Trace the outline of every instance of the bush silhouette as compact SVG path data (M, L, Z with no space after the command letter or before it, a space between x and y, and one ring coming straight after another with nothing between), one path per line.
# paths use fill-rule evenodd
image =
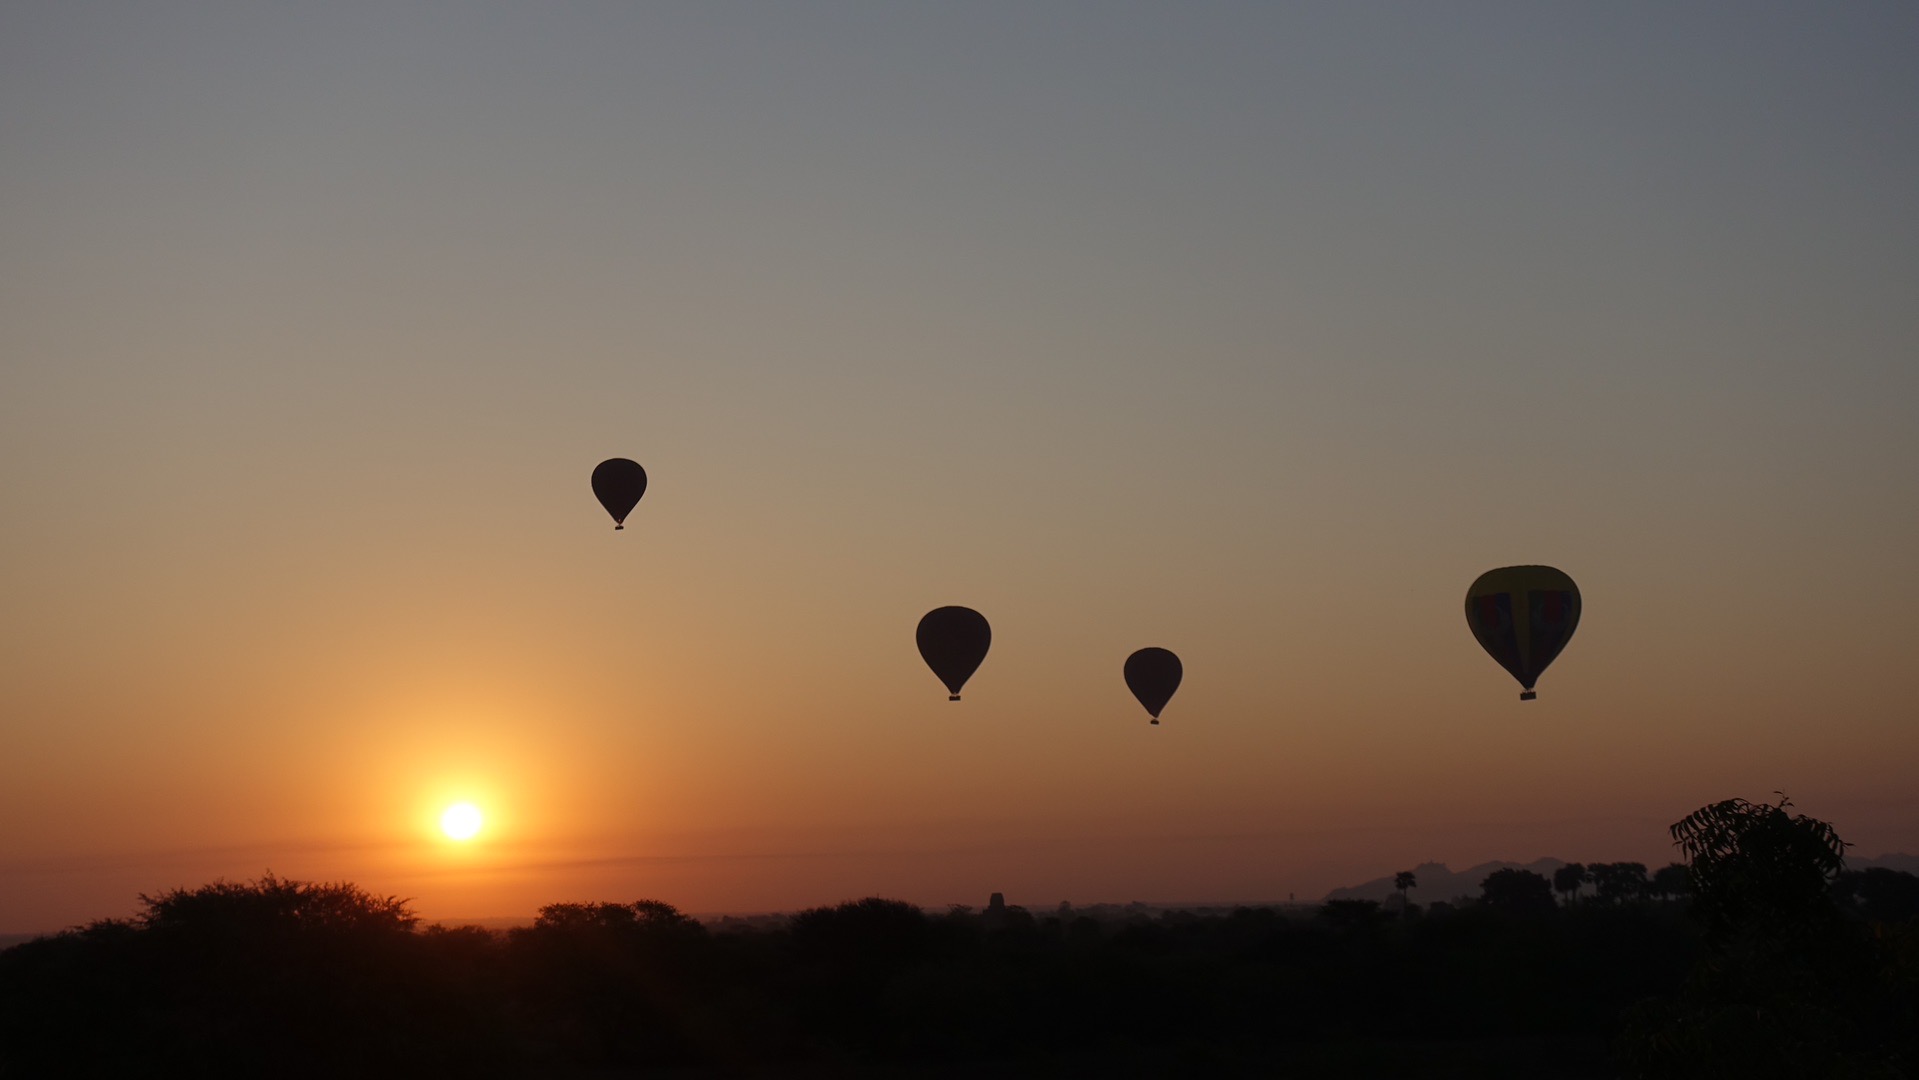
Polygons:
M1789 812L1792 803L1782 795L1776 805L1730 799L1704 807L1671 826L1672 837L1689 862L1691 894L1690 912L1706 949L1678 994L1640 1005L1620 1043L1622 1054L1639 1077L1858 1077L1899 1075L1900 1062L1913 1062L1915 1022L1910 998L1902 1008L1886 987L1912 978L1899 956L1883 949L1841 912L1832 885L1843 869L1845 844L1829 823Z
M1493 872L1482 883L1481 904L1489 909L1507 914L1532 915L1550 912L1556 909L1551 883L1544 877L1531 871L1509 868Z
M1894 925L1909 923L1919 918L1919 876L1874 866L1862 871L1848 871L1840 873L1834 883L1835 893L1844 906L1870 921Z
M402 900L374 896L348 884L312 884L268 875L252 883L223 882L140 897L144 910L130 921L106 921L22 948L0 978L1 1034L20 1075L83 1075L126 1068L131 1074L246 1075L268 1058L288 1058L275 1072L312 1077L341 1071L460 1070L490 1076L500 1060L485 998L476 988L439 981L425 955L448 944L413 933L417 920Z
M632 903L561 903L542 906L533 927L513 931L509 937L514 995L550 1066L562 1061L584 1062L599 1067L628 1067L644 1064L692 1064L710 1057L711 1035L693 1020L710 988L704 974L712 944L703 926L662 901L643 900Z

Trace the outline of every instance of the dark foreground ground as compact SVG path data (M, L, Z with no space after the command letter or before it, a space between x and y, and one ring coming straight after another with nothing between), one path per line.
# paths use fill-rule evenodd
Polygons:
M1039 1053L1024 1057L936 1064L836 1062L786 1066L732 1074L757 1080L788 1076L804 1080L900 1078L904 1080L1037 1080L1055 1077L1161 1078L1166 1077L1279 1077L1306 1080L1366 1077L1515 1080L1582 1080L1620 1075L1605 1040L1513 1038L1486 1040L1309 1043L1277 1046L1119 1046L1066 1053ZM662 1080L712 1077L714 1069L594 1072L595 1078L643 1077Z
M1390 910L1369 902L1333 902L1308 915L1247 907L1223 914L1031 915L1017 908L928 914L901 902L873 898L801 913L782 925L716 933L661 902L550 905L525 929L419 928L403 903L352 888L266 879L149 897L139 919L106 922L0 951L0 1078L113 1076L708 1077L1402 1076L1407 1077L1898 1077L1915 1075L1919 1006L1919 912L1821 897L1815 911L1707 932L1686 900L1557 903L1543 881L1509 880L1474 904Z

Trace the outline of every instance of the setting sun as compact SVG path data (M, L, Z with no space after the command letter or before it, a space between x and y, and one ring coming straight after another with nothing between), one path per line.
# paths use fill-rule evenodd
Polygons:
M483 822L483 816L479 808L470 803L463 802L452 805L445 810L440 819L440 826L445 835L453 840L464 841L473 838L481 829Z

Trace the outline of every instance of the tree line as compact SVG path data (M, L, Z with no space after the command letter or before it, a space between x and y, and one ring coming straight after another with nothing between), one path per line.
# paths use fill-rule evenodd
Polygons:
M1487 902L1486 889L1492 889L1494 903L1531 903L1543 895L1550 904L1553 892L1557 892L1564 907L1583 902L1611 905L1639 902L1670 902L1684 899L1688 892L1688 868L1682 863L1672 863L1649 875L1645 865L1637 862L1567 864L1558 867L1549 879L1537 872L1515 868L1495 872L1482 883L1480 901ZM1412 907L1408 892L1419 885L1416 871L1399 871L1393 879L1400 908ZM1581 894L1586 885L1594 886L1591 895ZM1450 901L1437 901L1443 909L1452 906Z
M1914 1076L1919 982L1919 877L1883 870L1845 874L1830 828L1775 805L1730 802L1707 807L1673 828L1687 862L1684 894L1618 885L1569 905L1573 889L1523 870L1492 873L1472 902L1399 906L1344 900L1305 910L1247 907L1215 914L947 909L937 913L877 897L803 911L773 927L714 930L661 901L554 903L522 929L423 926L405 902L344 885L265 878L147 895L133 919L105 920L0 952L0 1076L305 1075L425 1076L950 1075L1317 1075L1528 1076L1588 1076Z

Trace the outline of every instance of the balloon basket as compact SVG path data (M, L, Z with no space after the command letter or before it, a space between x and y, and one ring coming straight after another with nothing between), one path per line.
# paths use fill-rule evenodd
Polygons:
M1157 726L1160 724L1160 720L1156 718L1152 718L1150 722L1152 726Z
M1537 696L1535 691L1528 690L1522 692L1519 699L1523 701L1535 700Z
M960 695L954 694L949 696L949 702L959 702L961 699Z

